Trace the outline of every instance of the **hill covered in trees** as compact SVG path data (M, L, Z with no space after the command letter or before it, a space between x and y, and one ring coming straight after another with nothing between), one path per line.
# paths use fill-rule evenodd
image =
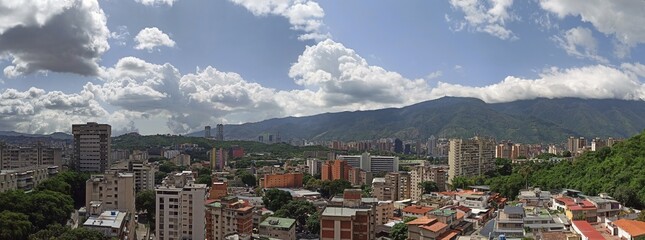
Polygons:
M337 140L357 140L376 139L386 137L395 137L403 139L426 139L432 135L450 137L471 137L476 134L527 143L562 142L569 136L600 137L619 137L624 138L637 134L645 128L645 101L635 101L608 99L580 99L576 98L546 99L542 98L504 103L487 103L475 98L446 97L399 108L391 108L363 111L328 113L302 117L291 117L271 119L259 122L224 126L225 139L239 139L252 140L263 134L279 134L284 139ZM196 136L203 136L203 131L190 134Z
M483 180L486 184L490 184L492 191L497 191L511 198L515 198L519 190L527 185L547 190L555 190L565 188L570 188L580 190L587 195L596 195L600 193L606 193L628 206L640 209L645 208L645 131L623 142L616 144L612 148L606 147L594 152L588 152L572 161L564 161L557 163L527 163L513 166L512 174L496 172L490 174L494 177Z

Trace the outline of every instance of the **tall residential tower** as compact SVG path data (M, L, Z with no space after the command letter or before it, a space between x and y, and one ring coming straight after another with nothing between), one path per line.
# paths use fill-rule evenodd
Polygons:
M111 164L110 160L111 146L111 126L107 124L99 124L95 122L89 122L86 124L72 124L72 131L74 138L74 156L73 167L79 171L86 172L104 172Z

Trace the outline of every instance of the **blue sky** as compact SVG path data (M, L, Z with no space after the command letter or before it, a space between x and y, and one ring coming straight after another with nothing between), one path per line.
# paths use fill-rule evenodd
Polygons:
M71 123L94 121L112 123L115 135L134 130L145 134L164 133L188 133L216 123L240 123L287 116L303 116L326 112L400 107L445 96L477 97L487 102L505 102L523 99L571 97L645 100L644 66L645 18L645 1L600 1L544 0L524 1L501 0L399 1L224 0L210 1L178 0L133 0L115 1L77 0L59 4L35 1L17 5L9 1L0 1L0 41L0 116L0 129L34 133L69 132Z

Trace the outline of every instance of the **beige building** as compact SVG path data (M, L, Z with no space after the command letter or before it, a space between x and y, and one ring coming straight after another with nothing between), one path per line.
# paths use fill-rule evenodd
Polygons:
M108 169L111 164L110 156L111 152L111 126L107 124L100 124L93 122L89 122L86 124L72 124L72 132L74 136L74 159L73 164L75 169L84 172L97 172L101 173Z
M110 169L122 172L128 172L134 174L135 187L135 191L138 192L145 190L154 190L155 184L155 173L157 169L146 161L131 160L127 161L122 161L114 164Z
M4 170L21 168L33 166L62 166L62 150L59 148L48 147L40 143L29 147L23 147L7 145L0 143L0 170Z
M392 189L392 196L390 200L397 201L406 199L410 199L410 193L411 185L410 174L406 172L390 172L385 175L385 180L387 185L389 185Z
M410 198L413 200L420 200L423 193L423 189L419 187L420 183L428 181L435 182L438 188L438 191L446 191L447 170L447 166L443 167L439 166L427 166L421 165L412 167L410 174Z
M379 201L377 205L376 204L375 223L377 225L386 224L389 220L389 219L393 218L394 208L394 206L393 201L389 200L391 201Z
M469 139L451 139L450 142L449 159L448 182L451 183L452 179L457 176L473 177L482 175L489 171L495 170L495 157L496 144L494 139L478 137L476 137Z
M188 170L183 172L171 174L163 180L162 184L155 189L156 195L156 207L155 234L158 240L183 239L201 240L205 239L205 200L207 187L206 184L195 184L194 174Z
M296 240L295 223L295 219L273 217L269 217L263 221L259 226L259 233L260 237L272 238L276 239L289 240Z
M206 240L213 240L224 239L225 237L235 233L250 236L253 230L253 213L254 207L248 203L233 196L229 196L214 200L207 200L206 207Z
M105 174L99 175L93 175L86 181L86 208L88 212L92 212L93 205L100 204L103 209L107 211L116 210L131 213L136 213L135 204L135 196L134 174L130 173L120 173L117 171L109 171Z
M15 190L20 189L26 191L33 189L37 185L41 182L51 177L55 176L58 172L58 166L29 166L31 167L26 167L9 170L0 170L0 193L11 190Z
M372 196L376 198L381 201L385 201L392 200L394 195L393 196L393 191L392 186L388 183L386 182L385 178L374 178L372 181Z

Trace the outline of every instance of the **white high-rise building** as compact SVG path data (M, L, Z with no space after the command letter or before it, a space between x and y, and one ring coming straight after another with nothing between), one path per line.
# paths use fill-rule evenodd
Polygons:
M184 171L184 172L172 174L164 179L161 185L155 189L156 195L156 207L155 234L158 240L183 239L201 240L205 239L205 203L207 188L206 184L195 184L194 174L190 171Z
M371 153L366 152L361 155L341 155L337 156L337 159L346 161L351 166L355 168L359 168L365 171L372 172L394 172L398 171L399 162L399 158L395 156L371 156Z
M323 162L324 162L323 160L315 159L307 159L306 162L307 167L308 165L309 170L309 174L313 176L319 174L321 174L321 170Z
M74 167L78 170L84 172L103 172L108 169L111 164L110 153L111 155L111 126L107 124L99 124L95 122L89 122L86 124L72 124L72 131L74 138Z

